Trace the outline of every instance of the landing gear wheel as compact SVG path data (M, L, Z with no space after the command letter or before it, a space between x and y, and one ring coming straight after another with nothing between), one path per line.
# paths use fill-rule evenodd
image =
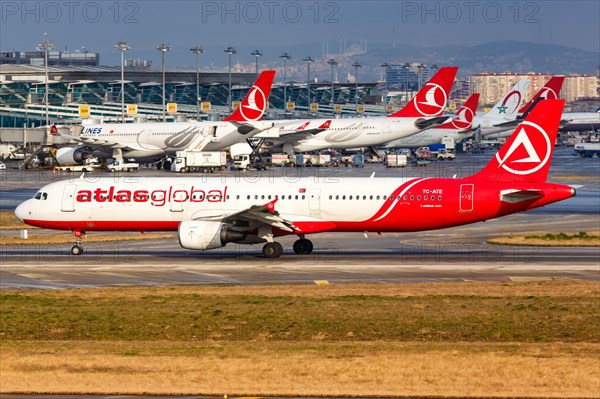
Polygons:
M83 249L82 247L78 245L74 245L71 249L71 253L74 255L81 255L83 253Z
M280 257L283 253L283 246L278 242L267 242L263 247L262 251L265 258L276 258Z
M295 254L302 255L310 254L312 252L313 248L313 244L310 240L306 239L300 239L296 241L295 241L293 245L293 249L295 253Z

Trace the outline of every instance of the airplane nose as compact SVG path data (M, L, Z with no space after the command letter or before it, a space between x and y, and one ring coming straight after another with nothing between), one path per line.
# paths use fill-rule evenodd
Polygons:
M22 203L18 206L17 207L14 212L17 219L18 219L22 222L26 219L29 214L27 201Z

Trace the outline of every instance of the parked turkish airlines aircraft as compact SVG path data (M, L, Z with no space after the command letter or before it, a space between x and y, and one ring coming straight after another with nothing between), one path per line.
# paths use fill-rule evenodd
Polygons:
M279 257L283 251L282 245L273 239L278 236L295 235L299 237L293 247L296 254L309 254L313 247L305 235L328 231L349 232L399 232L437 229L473 223L532 209L575 196L575 190L568 186L546 182L564 100L543 100L526 118L515 133L480 172L463 178L338 178L335 182L313 178L290 179L269 177L261 181L241 181L237 178L140 178L134 182L128 179L103 178L90 181L85 179L60 181L44 186L34 196L17 207L15 214L19 220L33 226L74 232L77 239L71 251L75 256L82 253L81 238L85 231L178 231L180 245L185 249L205 250L222 247L231 242L245 244L264 242L263 253L265 257Z
M512 130L517 127L520 122L517 118L519 109L523 98L530 83L529 79L522 79L513 86L488 112L482 115L478 115L474 118L473 125L473 129L479 129L481 135L485 137L491 134L497 133L508 130Z
M406 106L397 112L387 117L348 118L332 119L315 119L295 122L282 121L282 125L272 129L279 129L279 138L269 140L269 147L275 151L282 151L287 153L311 151L330 148L350 148L374 146L382 145L390 141L415 134L425 129L444 123L449 117L442 116L458 67L443 67L431 78Z
M57 159L60 164L81 163L86 157L95 156L106 158L121 156L126 158L147 159L154 159L186 149L213 151L223 150L234 144L251 137L273 126L273 122L261 121L267 105L272 84L275 74L274 69L262 72L238 108L223 121L197 122L150 123L84 125L80 136L60 135L84 143L76 148L62 148L57 151Z
M552 76L545 84L524 106L519 109L518 113L523 114L533 105L534 101L539 98L544 99L560 99L560 94L565 77L563 76Z
M561 118L561 122L559 130L564 132L571 131L600 131L600 109L596 112L563 112ZM526 112L532 106L534 106L537 99L559 99L560 94L564 78L563 76L554 76L542 87L526 105L519 110L519 112ZM486 136L487 139L493 139L510 137L514 131L513 129Z
M425 130L416 134L387 143L384 147L391 148L417 148L441 143L443 137L452 137L456 143L472 136L475 130L471 129L473 120L475 116L480 93L473 93L456 113L456 117L450 121L434 128Z

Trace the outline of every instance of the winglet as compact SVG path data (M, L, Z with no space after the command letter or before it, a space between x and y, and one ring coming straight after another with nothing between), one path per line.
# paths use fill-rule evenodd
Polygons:
M318 129L329 129L329 128L331 124L331 120L329 119L330 120L326 120L323 124L318 127Z
M271 213L275 213L275 204L278 200L278 198L275 199L271 201L266 204L263 205L263 207L269 211Z
M264 114L268 105L268 100L275 74L275 70L267 70L262 72L254 84L250 89L243 100L240 105L231 115L224 119L226 121L236 121L240 122L255 121L260 121Z
M50 129L50 134L55 135L59 134L57 126L54 124L53 124Z
M405 106L394 114L389 115L389 117L422 117L441 116L444 110L458 69L458 67L441 67L438 71Z

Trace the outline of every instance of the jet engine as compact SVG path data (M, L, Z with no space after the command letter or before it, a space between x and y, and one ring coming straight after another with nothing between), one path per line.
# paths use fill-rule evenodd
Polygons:
M220 222L206 221L184 221L179 224L178 233L178 237L181 247L186 249L205 250L223 247L230 242L244 241L244 235L242 232L230 230L226 224Z
M92 156L91 149L84 147L73 148L71 147L64 147L56 150L56 159L60 165L68 165L83 164L86 159Z

